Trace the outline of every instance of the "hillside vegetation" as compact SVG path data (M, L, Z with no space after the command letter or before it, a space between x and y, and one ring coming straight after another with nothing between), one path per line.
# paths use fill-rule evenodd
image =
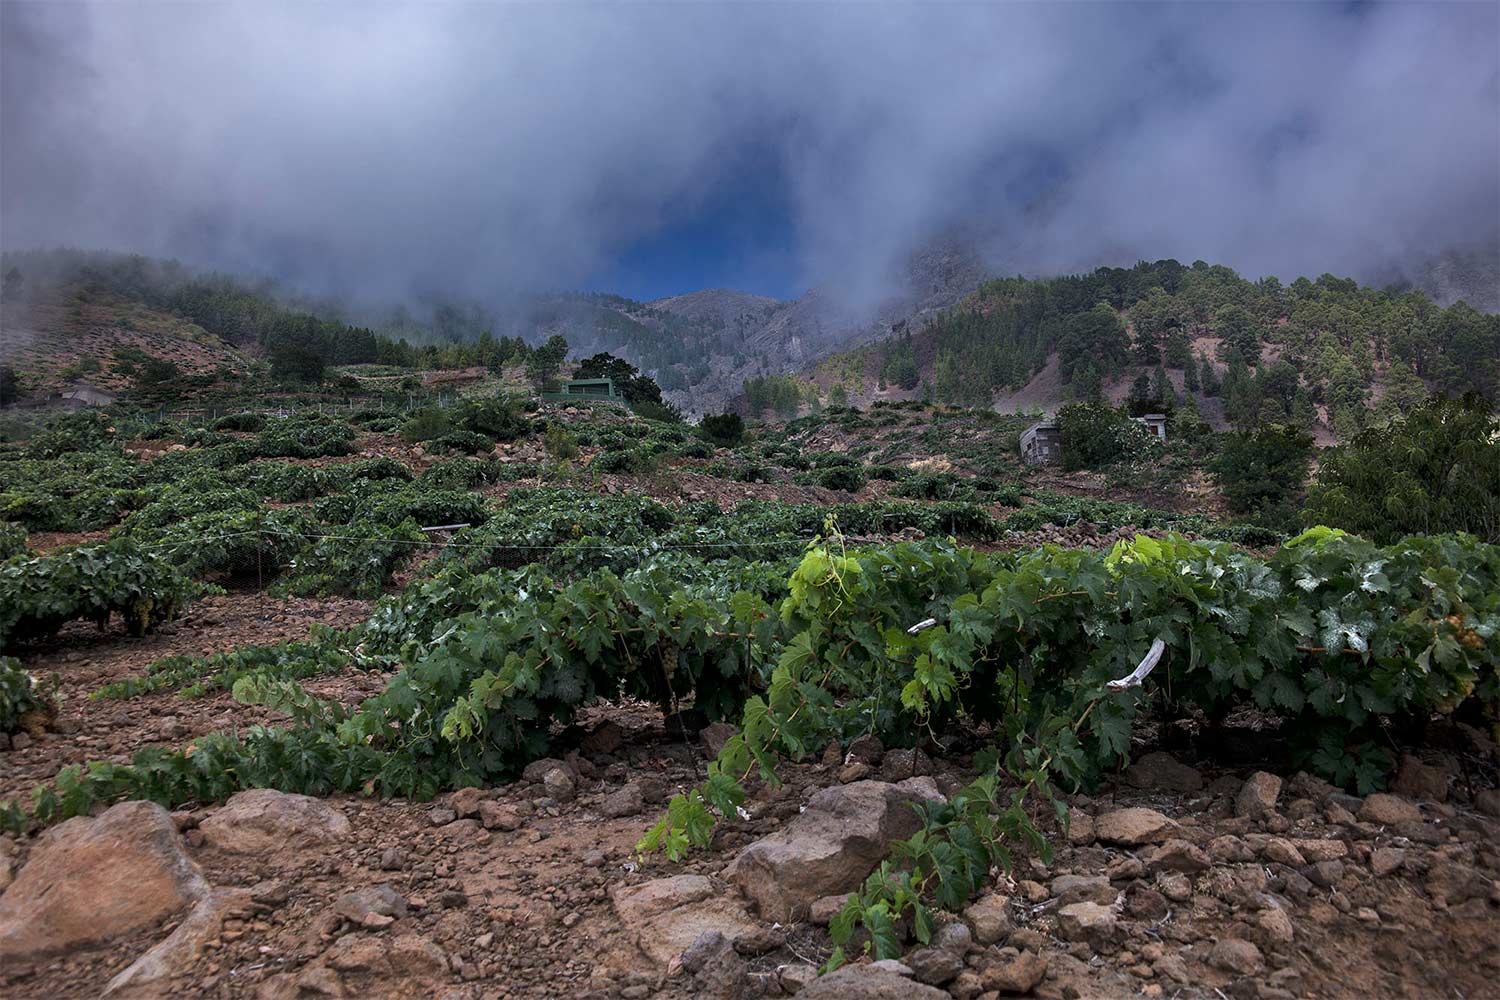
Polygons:
M1274 277L1251 282L1223 266L1167 260L1050 279L1004 278L986 282L964 300L915 331L902 331L875 346L831 359L816 369L819 386L853 397L917 395L940 402L984 407L1016 398L1048 410L1074 399L1107 398L1166 409L1185 404L1201 410L1212 422L1243 427L1288 420L1349 437L1379 417L1406 410L1434 391L1496 398L1500 345L1500 317L1481 313L1462 302L1441 309L1421 291L1376 290L1329 274L1284 285Z

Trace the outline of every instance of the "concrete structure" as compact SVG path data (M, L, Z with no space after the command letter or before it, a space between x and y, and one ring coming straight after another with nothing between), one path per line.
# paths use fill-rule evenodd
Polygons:
M116 394L86 383L78 383L60 393L61 399L75 401L85 406L105 406L112 405L116 400Z
M1029 465L1056 464L1062 461L1060 428L1055 421L1049 419L1035 423L1022 432L1020 439L1020 448L1023 461ZM1166 427L1167 416L1158 412L1131 418L1145 427L1163 444L1167 439Z
M1159 413L1151 413L1133 418L1136 422L1140 423L1153 433L1159 441L1164 444L1167 439L1166 427L1167 415Z
M1024 462L1029 465L1051 464L1061 461L1061 452L1060 429L1054 421L1044 420L1030 426L1021 434L1020 443L1021 454Z
M593 379L575 379L564 383L560 391L542 393L543 399L548 401L572 403L588 403L599 402L626 405L626 400L610 378L595 378Z

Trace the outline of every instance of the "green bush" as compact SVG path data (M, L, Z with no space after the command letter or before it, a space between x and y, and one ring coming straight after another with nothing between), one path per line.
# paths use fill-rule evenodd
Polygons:
M532 422L522 414L514 400L498 397L484 399L466 400L452 408L451 419L454 427L500 442L509 442L526 436L532 431Z
M496 443L490 438L478 433L460 430L451 432L428 442L428 450L435 452L460 453L472 455L491 452Z
M1263 427L1251 433L1233 433L1224 435L1220 453L1213 467L1216 481L1234 511L1244 514L1253 514L1286 525L1295 525L1297 510L1305 485L1313 444L1311 436L1294 427L1282 425Z
M18 523L6 521L0 521L0 563L14 556L28 553L27 540L28 534L25 527Z
M638 450L612 450L599 453L591 461L588 466L590 470L602 473L632 473L646 471L650 465L648 457Z
M266 425L266 418L263 414L251 412L243 412L223 416L214 421L211 427L213 431L260 432Z
M449 415L444 409L436 407L428 407L416 411L401 427L400 436L409 443L423 442L439 438L450 432L452 425Z
M0 656L0 733L11 734L22 730L28 721L26 717L35 713L49 713L53 703L46 693L38 689L19 661L13 658Z
M851 492L855 492L864 487L866 483L866 478L861 468L853 465L836 465L822 469L816 474L819 484L826 488Z
M578 456L580 451L577 439L565 426L559 423L549 423L544 439L546 450L557 461L568 461Z
M257 436L254 446L256 453L263 457L284 457L307 458L347 455L353 451L354 430L347 425L318 414L305 414L298 416L274 420Z
M1119 412L1102 404L1078 403L1061 408L1057 416L1061 440L1063 465L1067 470L1090 469L1125 461L1140 459L1159 451L1161 443L1148 429Z
M744 430L743 418L736 412L727 412L722 414L704 416L697 427L704 438L718 446L732 448L737 446L743 438Z
M44 427L31 435L25 450L28 457L45 459L57 457L68 453L97 451L111 444L116 436L110 417L100 412L86 411L51 418Z
M0 566L0 650L18 642L49 638L65 623L76 619L92 620L103 629L115 613L121 616L131 635L139 636L175 616L198 590L183 572L166 557L126 537L99 544L68 549L52 555L14 558Z
M1437 398L1383 427L1367 429L1349 442L1326 451L1319 457L1319 470L1304 513L1306 522L1332 524L1388 543L1408 534L1464 531L1490 542L1500 541L1500 425L1482 398L1471 396L1459 401Z

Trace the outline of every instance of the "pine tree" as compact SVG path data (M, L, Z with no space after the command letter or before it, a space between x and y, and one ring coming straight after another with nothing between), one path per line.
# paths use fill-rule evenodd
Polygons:
M1170 409L1175 400L1175 393L1167 376L1165 368L1159 365L1156 369L1151 386L1151 397L1154 401L1165 409Z
M1219 395L1219 384L1215 368L1206 354L1200 357L1201 368L1200 379L1201 390L1205 396L1213 397Z
M1296 425L1304 429L1311 429L1317 424L1318 416L1311 394L1306 387L1299 386L1295 392L1293 397L1291 414L1292 420Z

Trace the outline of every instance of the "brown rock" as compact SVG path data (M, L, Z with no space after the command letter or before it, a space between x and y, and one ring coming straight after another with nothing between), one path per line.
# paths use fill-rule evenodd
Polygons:
M1241 787L1236 798L1236 815L1252 818L1261 818L1273 813L1282 787L1282 778L1266 772L1255 772Z
M931 778L922 777L893 784L865 781L825 788L813 795L802 812L782 830L746 847L729 867L727 875L755 901L764 920L785 922L804 918L812 902L822 896L851 891L887 856L890 842L910 836L920 824L910 803L917 800L936 801L943 798Z
M1063 875L1054 879L1050 886L1050 894L1058 899L1057 906L1065 906L1077 902L1095 902L1104 905L1112 905L1120 894L1110 883L1109 877L1099 876Z
M480 803L479 812L480 819L485 829L509 832L520 828L525 818L515 806L490 800Z
M1103 814L1095 820L1095 836L1099 841L1132 846L1163 842L1176 832L1177 826L1173 821L1156 810L1140 807L1132 807Z
M1413 804L1397 796L1384 793L1375 793L1365 798L1358 812L1358 817L1361 821L1381 826L1414 821L1421 821L1422 817L1421 811Z
M707 931L717 931L729 940L758 931L759 925L751 919L736 894L725 883L699 875L680 875L612 889L610 895L614 909L622 924L633 932L641 951L663 967L678 956Z
M1184 840L1171 838L1153 851L1148 860L1148 868L1152 871L1175 871L1187 873L1199 872L1207 869L1211 863L1206 853L1198 847Z
M1259 949L1252 942L1233 938L1226 938L1216 943L1209 955L1209 963L1217 968L1240 975L1249 976L1259 972L1265 967L1264 959Z
M1348 844L1341 840L1329 839L1299 839L1292 842L1295 847L1309 863L1314 863L1343 860L1349 856Z
M1058 909L1057 917L1059 933L1065 940L1085 942L1097 952L1112 943L1118 931L1116 914L1111 907L1089 902L1080 902Z
M699 739L709 757L717 758L720 752L729 739L738 734L739 728L729 723L717 722L706 727L699 733Z
M1297 847L1288 840L1278 837L1270 837L1261 851L1261 856L1267 861L1292 867L1299 868L1306 864L1307 860Z
M237 793L198 825L208 844L231 853L270 854L281 850L313 847L345 839L351 831L349 822L341 812L322 801L308 796L289 794L270 789L252 789Z
M448 804L455 814L455 818L473 817L477 815L481 804L486 798L485 792L481 789L473 787L467 787L454 792L448 797Z
M1403 756L1397 773L1391 785L1392 792L1413 799L1434 802L1444 802L1448 799L1450 775L1444 769L1426 764L1408 753Z
M1004 940L1010 933L1013 927L1009 911L1009 898L999 894L989 894L966 908L963 915L972 929L974 940L983 945L993 944Z
M1130 765L1123 774L1123 780L1133 787L1147 789L1158 789L1186 794L1200 791L1204 784L1200 771L1181 763L1166 752L1152 752Z
M1240 838L1230 835L1222 835L1215 838L1208 844L1207 852L1212 861L1223 863L1244 863L1254 860L1255 855L1253 850Z
M919 982L935 986L943 986L955 979L965 968L962 955L945 949L933 947L924 947L912 951L904 961L913 970L914 978Z
M1268 945L1281 945L1290 944L1294 938L1294 926L1286 911L1278 907L1261 910L1257 916L1256 923Z
M589 754L613 754L623 746L626 734L622 726L611 720L604 720L582 736L579 741L579 747L582 752Z
M849 898L848 894L839 895L835 894L818 898L811 904L809 914L809 922L818 926L827 926L846 904Z
M199 901L174 931L110 980L104 991L104 996L127 997L157 997L165 993L167 981L192 970L203 954L209 942L221 934L224 919L231 915L248 913L252 901L249 889L217 890Z
M871 965L851 965L819 978L802 988L796 995L807 1000L951 1000L949 993L934 987L915 982L911 979L883 968L876 968Z
M1044 956L1032 951L1023 951L1019 955L988 966L982 973L983 988L1009 994L1027 994L1036 988L1046 976L1048 963Z
M103 940L156 924L208 896L209 888L196 865L190 861L167 811L149 802L125 802L112 807L95 819L75 817L44 833L11 886L0 899L0 959L17 962Z
M871 766L861 761L852 761L839 769L837 777L841 784L847 784L868 779L873 772Z
M1370 865L1373 874L1377 876L1386 876L1401 868L1405 860L1405 852L1402 848L1380 847L1371 852Z
M606 817L620 818L638 815L644 810L644 801L640 786L636 783L630 782L606 796L601 805L601 810Z

